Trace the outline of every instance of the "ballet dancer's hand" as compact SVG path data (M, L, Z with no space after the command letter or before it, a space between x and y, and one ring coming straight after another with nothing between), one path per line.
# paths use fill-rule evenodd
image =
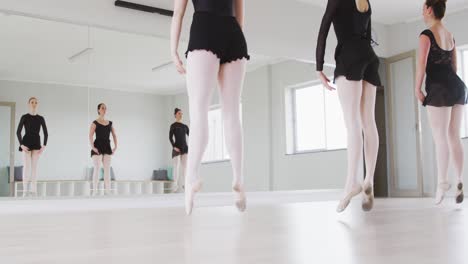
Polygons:
M30 152L29 148L23 145L20 146L23 151L28 153L29 152Z
M42 146L40 150L39 151L39 155L41 155L45 150L46 146Z
M416 92L416 96L421 103L423 103L425 99L425 96L421 90L417 91Z
M327 77L322 71L318 71L317 74L318 77L320 81L321 81L325 88L329 90L329 91L333 91L337 89L335 88L330 85L330 81Z
M97 148L93 147L92 149L97 155L101 155L100 154Z
M186 72L182 62L179 57L178 53L176 53L172 55L172 59L175 66L177 70L180 74L185 74Z
M112 155L113 154L116 152L117 148L118 147L114 147L112 151Z
M181 152L179 148L175 147L174 148L175 151L180 153Z

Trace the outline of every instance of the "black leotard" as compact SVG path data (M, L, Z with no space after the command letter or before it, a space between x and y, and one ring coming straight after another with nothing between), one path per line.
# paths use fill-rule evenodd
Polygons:
M214 13L218 15L227 16L234 16L233 0L193 0L193 4L194 6L195 12L205 12Z
M41 150L40 134L39 133L42 126L43 136L44 134L44 140L43 145L46 146L48 139L48 132L45 120L42 116L38 115L25 114L21 118L17 130L17 136L20 146L23 145L29 148L29 150ZM21 134L23 127L25 128L25 134L23 138ZM22 151L21 147L19 147L19 151Z
M431 30L425 30L420 34L429 37L431 45L427 60L426 73L426 89L427 95L423 103L424 106L429 105L439 107L450 107L456 104L462 105L466 104L466 87L453 68L453 55L454 49L450 50L444 50L439 47Z
M335 78L339 76L345 76L349 80L365 80L377 86L381 85L378 73L379 61L371 45L373 42L371 34L371 20L372 10L370 4L368 11L364 12L359 11L356 4L356 0L328 0L326 11L323 17L318 37L316 51L317 71L323 71L326 43L331 24L333 24L338 43L335 52L336 65L335 74Z
M96 119L93 123L94 123L96 127L95 131L96 137L95 136L94 147L100 152L98 153L97 153L92 150L91 151L91 156L96 155L111 155L113 154L110 142L110 136L112 129L112 120L111 122L110 120L108 125L103 125L99 123Z
M187 154L188 152L188 146L186 140L186 135L189 135L189 128L188 126L184 124L179 122L176 122L171 125L169 135L169 139L173 148L177 147L182 152L178 152L174 150L172 152L172 157L174 157L180 155Z

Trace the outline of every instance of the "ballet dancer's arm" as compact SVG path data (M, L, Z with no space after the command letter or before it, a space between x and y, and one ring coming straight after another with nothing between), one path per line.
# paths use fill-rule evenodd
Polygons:
M235 0L235 9L236 19L242 30L244 27L244 15L245 11L244 6L244 0Z
M112 150L113 154L114 154L117 149L118 145L118 142L116 133L114 128L112 125L111 129L112 137L113 137L114 147L113 152Z
M456 56L458 56L457 52L458 54L456 47L455 38L454 40L454 47L452 55L452 66L455 72L459 71L458 70L458 57Z
M43 145L40 150L39 153L41 153L45 150L48 140L48 131L45 120L42 116L41 121L41 125L44 137L44 140Z
M180 38L181 30L183 19L187 5L187 0L174 0L174 13L172 18L171 31L171 43L170 41L171 49L171 54L173 62L176 67L177 71L181 74L185 74L185 69L181 60L178 53L178 47Z
M331 82L323 72L324 59L325 55L326 43L329 31L334 17L339 4L339 0L328 0L327 8L323 17L321 24L317 41L316 54L316 68L318 77L324 86L329 90L336 90L329 83Z
M20 146L20 148L24 151L28 152L29 150L30 149L23 145L22 135L21 133L24 126L25 118L25 116L22 116L18 125L17 132L17 136Z
M419 101L423 104L425 97L422 91L421 92L422 85L425 75L425 71L426 69L428 56L431 44L429 37L425 35L421 35L419 39L419 52L417 61L417 65L415 80L415 94Z
M91 147L93 151L99 155L100 154L98 149L94 146L94 135L96 127L96 126L93 121L93 123L91 125L89 135L89 142Z

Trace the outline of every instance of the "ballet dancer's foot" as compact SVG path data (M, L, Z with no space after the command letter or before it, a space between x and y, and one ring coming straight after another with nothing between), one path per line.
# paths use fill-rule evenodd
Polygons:
M350 192L345 195L344 198L341 199L340 202L337 207L336 211L339 213L343 212L348 206L349 205L352 198L362 192L362 186L359 184L353 187Z
M463 185L462 181L461 183L460 181L457 185L456 198L456 202L457 204L461 204L464 200Z
M447 192L451 187L451 185L447 182L443 182L438 184L436 193L435 202L436 205L440 205L442 202Z
M179 189L179 186L176 184L174 184L171 189L172 194L173 193L177 193Z
M190 216L193 210L195 193L199 191L201 188L202 184L200 180L198 180L194 183L192 184L188 184L184 185L188 188L185 188L185 206L186 214Z
M237 208L240 212L244 212L246 209L246 197L245 193L244 188L241 184L234 184L233 187L233 191L235 192L236 196L235 204Z
M362 209L367 212L372 210L374 203L374 192L372 184L368 182L365 182L363 186L363 191L364 191L362 203Z

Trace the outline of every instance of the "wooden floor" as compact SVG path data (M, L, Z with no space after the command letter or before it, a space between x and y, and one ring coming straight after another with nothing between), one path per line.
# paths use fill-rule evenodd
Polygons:
M22 213L3 211L0 215L0 263L30 263L97 264L110 263L114 264L173 263L228 264L232 263L271 264L310 263L397 264L413 263L422 264L468 264L468 209L465 205L457 207L451 199L440 207L432 206L432 199L391 199L377 200L376 209L370 213L361 212L359 200L355 200L344 214L335 214L336 201L286 202L278 204L278 199L271 199L271 203L259 202L252 198L247 213L238 213L233 206L214 205L197 207L191 217L185 216L180 203L174 203L169 206L151 203L152 198L139 198L133 201L140 204L145 199L150 202L149 206L122 208L116 207L73 210L65 210L68 205L78 207L96 202L91 199L82 201L80 205L65 200L56 210L37 211L33 209L35 201L20 201L0 206L1 210L19 203L30 206L31 212L23 208ZM124 203L119 199L106 199L107 205ZM182 203L182 196L171 196ZM198 199L216 199L215 195Z

